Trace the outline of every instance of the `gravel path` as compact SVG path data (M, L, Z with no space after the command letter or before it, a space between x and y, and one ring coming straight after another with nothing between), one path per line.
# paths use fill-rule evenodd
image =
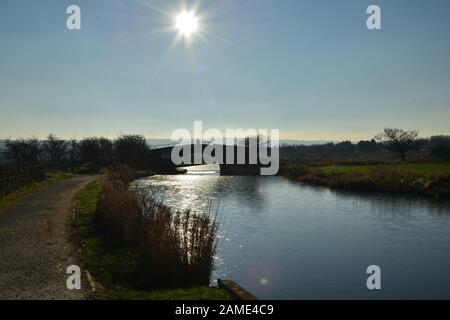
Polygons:
M82 290L68 290L66 286L67 275L66 270L69 265L77 263L77 251L71 240L71 228L73 200L76 193L88 183L94 180L96 176L79 176L74 178L58 182L31 194L0 213L0 299L84 299L88 297L89 285L83 274L82 281Z

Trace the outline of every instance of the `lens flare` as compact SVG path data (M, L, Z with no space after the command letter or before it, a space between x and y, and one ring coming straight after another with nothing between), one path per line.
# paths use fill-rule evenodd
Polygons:
M184 37L189 37L198 30L198 20L194 15L193 13L185 12L183 12L176 17L176 27L181 35L186 36Z

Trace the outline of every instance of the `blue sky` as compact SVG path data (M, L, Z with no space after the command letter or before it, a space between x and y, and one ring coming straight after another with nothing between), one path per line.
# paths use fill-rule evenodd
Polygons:
M370 138L387 126L418 129L422 135L450 134L450 2L445 0L418 1L412 0L381 1L345 0L224 0L184 1L185 5L190 8L197 4L200 29L189 41L176 40L173 14L181 11L183 1L161 0L70 0L1 0L0 8L0 138L33 136L42 137L51 132L63 137L81 137L93 135L115 136L121 133L140 133L152 138L170 137L171 131L179 127L192 129L194 120L202 120L206 128L279 128L283 138L310 139L353 139ZM366 9L370 3L380 5L382 12L382 30L372 32L366 28ZM82 13L82 30L71 31L66 28L66 7L71 4L80 5Z

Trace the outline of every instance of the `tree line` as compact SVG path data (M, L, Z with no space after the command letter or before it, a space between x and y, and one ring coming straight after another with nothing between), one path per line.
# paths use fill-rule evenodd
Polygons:
M115 163L121 163L136 167L143 166L147 158L150 149L144 137L140 135L123 135L114 140L102 137L92 137L79 140L74 139L68 140L61 139L50 133L47 139L42 141L36 138L26 139L9 139L4 142L4 149L1 153L7 161L12 162L18 166L49 165L58 165L70 163L90 163L103 166Z
M56 165L80 163L90 163L100 166L106 166L116 162L138 168L150 165L151 159L149 155L150 147L142 135L123 135L113 140L102 137L92 137L79 140L74 139L68 140L61 139L50 133L46 140L33 139L9 139L4 142L4 148L1 152L6 159L18 166L49 165ZM280 150L281 158L326 157L373 156L384 155L390 152L398 156L404 162L410 154L414 152L428 155L445 160L450 160L450 136L436 136L426 139L419 139L417 130L406 130L395 128L387 128L370 140L364 140L354 143L347 141L308 146L304 145L281 145Z
M414 153L427 155L438 158L442 160L450 160L450 136L433 136L427 139L422 138L418 138L419 135L417 130L405 130L397 128L385 128L384 131L378 134L372 140L362 140L356 143L349 141L344 141L337 143L330 143L313 145L309 146L303 145L282 145L280 149L280 156L283 158L292 158L315 157L320 158L324 157L375 156L382 156L390 153L396 156L402 161L406 161L408 156Z

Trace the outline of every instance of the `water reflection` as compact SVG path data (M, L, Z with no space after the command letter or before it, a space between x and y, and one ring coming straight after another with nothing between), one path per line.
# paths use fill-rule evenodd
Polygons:
M143 192L156 192L166 204L176 209L190 208L197 211L205 211L211 201L220 201L221 227L219 237L219 247L214 278L230 278L237 281L260 298L306 299L315 298L335 299L348 298L450 298L450 203L403 197L335 191L320 187L300 185L278 177L221 177L216 172L205 174L190 172L190 174L177 176L156 176L138 181L137 186ZM367 290L365 269L373 263L382 267L383 290L375 293Z
M426 217L432 214L437 219L442 219L442 221L447 222L450 218L450 202L447 200L439 200L432 198L426 198L403 195L398 195L378 193L364 193L352 191L334 190L330 192L338 199L345 199L351 201L351 206L360 210L368 211L377 215L387 215L387 217L395 217L401 219L406 219L410 221L412 217L417 218L417 215Z
M260 183L262 178L254 177L238 177L222 176L202 173L197 175L191 174L183 175L155 176L149 179L142 179L135 183L143 192L150 193L163 201L168 205L178 209L194 208L198 210L207 208L210 201L220 201L231 196L240 202L243 210L247 212L251 209L252 212L258 212L255 209L261 208L264 204L264 190Z

